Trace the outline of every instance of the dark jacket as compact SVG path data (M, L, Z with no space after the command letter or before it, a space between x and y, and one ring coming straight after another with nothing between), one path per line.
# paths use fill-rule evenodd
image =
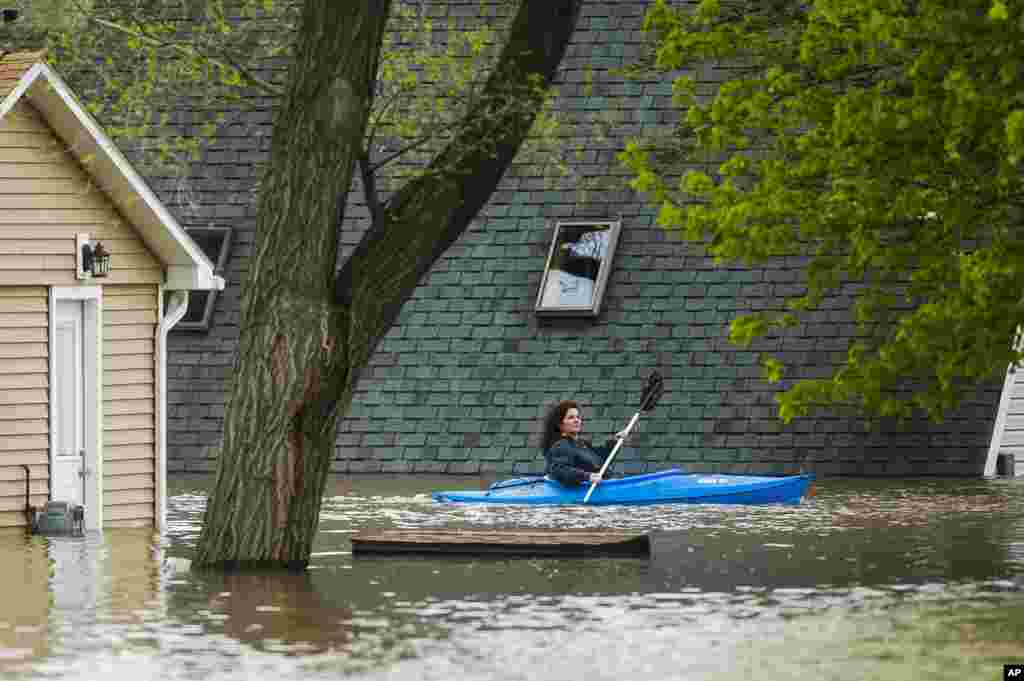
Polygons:
M582 442L567 437L563 437L558 440L545 452L546 466L545 474L567 486L576 486L588 480L591 472L598 472L614 446L614 440L609 441L605 446L593 448Z

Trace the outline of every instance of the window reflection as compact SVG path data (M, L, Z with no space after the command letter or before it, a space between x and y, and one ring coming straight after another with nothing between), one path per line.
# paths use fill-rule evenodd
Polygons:
M538 311L572 308L596 311L602 276L608 276L602 269L609 257L616 225L611 223L585 224L562 224L558 227L539 302Z

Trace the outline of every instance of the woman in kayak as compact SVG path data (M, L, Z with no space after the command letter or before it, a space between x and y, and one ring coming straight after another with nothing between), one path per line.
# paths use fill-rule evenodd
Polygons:
M625 436L625 431L620 431L602 447L594 447L578 436L582 430L582 416L578 404L570 399L559 403L550 410L545 418L542 444L546 463L545 474L567 486L576 486L586 482L600 482L602 478L599 471L615 444L615 440Z

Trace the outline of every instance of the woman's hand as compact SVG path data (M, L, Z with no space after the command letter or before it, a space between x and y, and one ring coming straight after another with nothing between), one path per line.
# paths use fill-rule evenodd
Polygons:
M599 471L594 473L590 473L590 482L595 484L601 482L603 478Z
M616 433L614 436L615 439L620 439L624 440L631 434L625 429Z

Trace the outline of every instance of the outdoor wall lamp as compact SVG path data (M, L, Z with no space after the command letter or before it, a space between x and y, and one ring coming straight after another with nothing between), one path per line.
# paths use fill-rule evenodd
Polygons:
M83 265L85 270L91 273L93 277L104 277L108 276L111 266L111 255L103 246L101 242L97 241L95 247L91 247L87 243L83 247Z
M76 239L77 243L78 266L77 273L79 279L108 277L111 269L111 254L98 240L93 242L87 234L79 234Z

